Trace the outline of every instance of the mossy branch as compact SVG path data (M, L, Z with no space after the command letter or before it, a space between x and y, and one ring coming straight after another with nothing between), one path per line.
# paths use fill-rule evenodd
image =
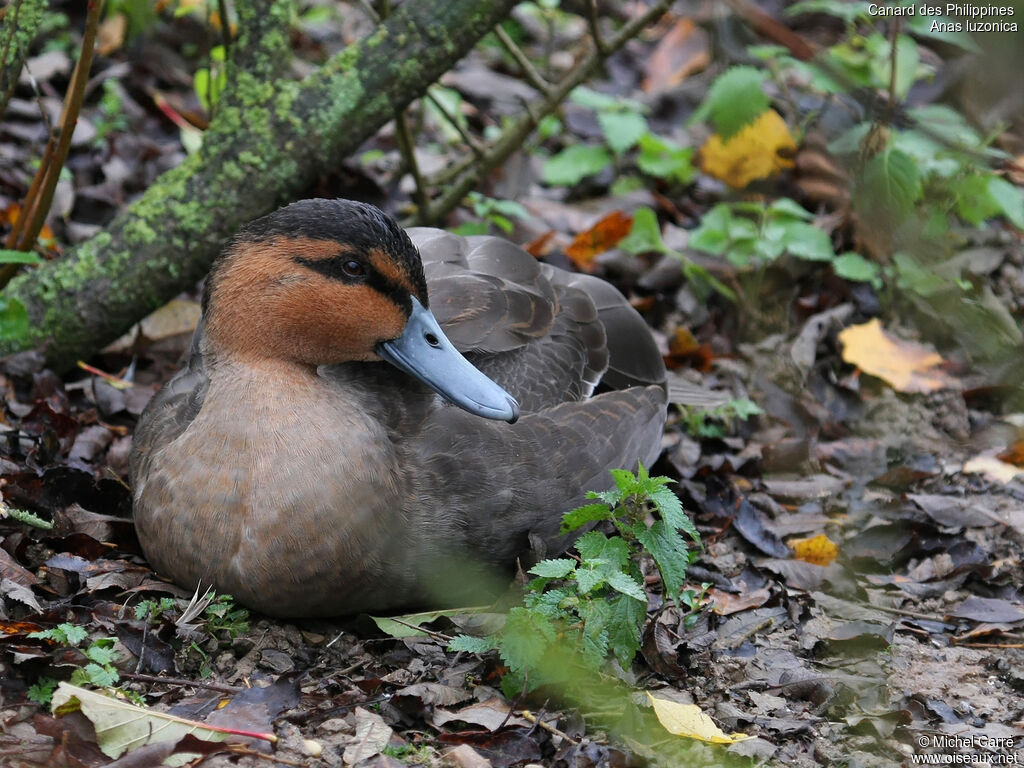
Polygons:
M28 56L30 47L36 36L47 4L45 0L16 0L6 7L0 25L0 120L17 84L20 73Z
M238 68L233 89L206 132L202 149L178 167L162 175L141 197L99 234L63 258L18 275L6 288L4 298L24 304L29 316L29 330L0 339L0 356L43 346L50 364L61 370L120 335L137 320L194 283L205 273L216 254L241 224L299 195L327 168L334 167L449 68L510 11L516 0L450 0L402 4L374 33L343 51L301 82L259 76L271 70L281 49L269 45L268 62L257 61L258 52L248 51L243 58L252 63ZM257 47L267 38L239 36ZM280 0L269 7L276 14L289 4Z

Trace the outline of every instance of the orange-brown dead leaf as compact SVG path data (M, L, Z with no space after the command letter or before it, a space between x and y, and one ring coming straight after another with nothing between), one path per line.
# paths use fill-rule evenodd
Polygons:
M1020 436L1004 451L996 455L1000 461L1024 468L1024 436Z
M796 539L791 539L787 543L793 551L795 559L814 564L824 566L831 564L835 559L838 553L838 548L825 534L819 534L813 537Z
M677 86L688 76L706 68L710 61L709 42L707 33L690 18L680 18L661 39L648 60L645 77L641 87L646 92L665 90Z
M709 371L714 355L709 345L700 343L686 326L678 326L668 338L668 354L665 358L666 367L674 370L685 365L703 372Z
M96 52L101 55L106 56L119 50L123 45L125 39L128 23L127 16L123 13L116 13L103 21L100 25L97 32L97 43Z
M752 181L769 177L782 170L793 167L796 144L784 120L776 111L769 109L725 142L718 134L711 135L701 150L700 161L702 170L735 188L745 187Z
M579 270L590 272L593 268L593 261L596 256L616 246L631 230L633 217L621 211L613 211L600 219L588 230L577 235L573 241L566 249L566 255Z
M550 229L531 241L524 245L524 249L534 257L539 258L547 255L551 249L551 242L556 230Z
M905 393L926 393L951 388L958 389L962 386L959 381L939 368L944 362L941 356L924 345L899 339L886 332L877 318L863 324L846 328L837 336L843 347L843 360L856 366L864 372L884 380L897 391Z

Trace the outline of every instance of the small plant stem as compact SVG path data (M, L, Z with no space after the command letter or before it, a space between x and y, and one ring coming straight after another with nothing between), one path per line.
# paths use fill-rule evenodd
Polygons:
M8 236L7 247L16 250L29 251L36 241L52 203L54 192L69 151L74 130L81 108L94 50L103 0L90 0L80 55L68 87L58 128L58 135L48 141L39 169L23 205L22 214ZM14 276L16 265L7 265L0 272L0 288Z
M887 121L891 124L895 115L896 105L896 90L898 59L898 42L901 26L901 20L898 18L894 18L891 25L890 32L890 66L889 95Z
M536 68L519 46L515 43L504 29L499 25L493 29L499 41L517 63L532 86L543 95L548 95L553 85L547 81Z
M451 636L441 633L429 630L395 617L390 617L389 620L423 633L436 640L447 643L453 639Z

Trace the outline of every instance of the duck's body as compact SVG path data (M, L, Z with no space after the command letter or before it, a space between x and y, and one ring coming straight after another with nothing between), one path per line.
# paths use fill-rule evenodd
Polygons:
M137 532L152 565L184 586L210 585L265 613L282 616L332 615L462 599L487 567L508 568L533 545L559 551L561 514L583 501L586 490L608 487L608 469L654 461L665 416L664 368L646 326L619 293L602 281L541 265L522 250L499 238L460 238L435 229L410 232L422 256L425 275L417 270L405 244L398 228L373 209L344 201L303 201L249 226L215 268L190 362L153 400L136 430L132 467ZM379 360L413 320L429 286L430 306L448 337L487 376L518 399L523 414L514 425L486 419L449 405L419 380ZM426 374L433 387L478 414L514 420L499 389L494 401L471 393L469 405ZM387 229L384 237L355 238L322 223L331 216ZM339 273L337 259L355 255L362 267L357 276ZM590 397L601 376L623 389ZM369 318L361 326L334 314ZM412 304L397 289L407 285ZM398 361L408 371L421 363Z

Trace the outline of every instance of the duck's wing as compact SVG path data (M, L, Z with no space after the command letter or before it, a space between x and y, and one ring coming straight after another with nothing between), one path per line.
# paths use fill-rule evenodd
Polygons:
M435 229L417 228L408 232L421 253L430 293L430 306L450 339L479 368L518 398L525 413L588 397L602 379L613 388L664 382L664 366L643 320L616 289L598 278L572 274L540 263L521 248L501 238L482 236L466 238Z
M445 514L434 522L436 531L423 527L440 541L435 548L443 552L446 542L475 551L487 563L507 565L542 541L550 557L571 543L559 533L563 513L585 503L587 490L605 490L612 485L609 469L624 467L635 471L639 460L649 467L658 456L666 413L666 393L661 386L647 386L605 393L580 402L565 403L525 416L513 425L482 421L456 408L436 409L411 447L418 456L414 485L422 496L408 509L433 509L438 495L444 493Z
M201 319L194 332L187 364L172 377L147 405L134 432L130 458L133 487L139 487L135 479L148 474L148 464L154 447L168 443L178 437L192 422L199 413L208 389L209 380L202 352L204 325Z

